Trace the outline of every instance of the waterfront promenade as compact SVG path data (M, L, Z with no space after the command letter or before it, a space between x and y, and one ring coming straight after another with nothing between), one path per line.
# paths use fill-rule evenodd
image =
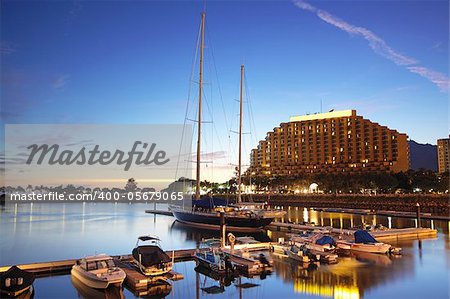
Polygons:
M267 202L273 206L279 205L284 206L298 206L318 208L336 208L359 209L365 209L375 211L416 212L416 205L418 202L422 213L430 213L437 216L444 216L448 217L450 213L450 203L448 194L380 194L376 195L356 194L263 194L243 195L244 201L252 200L258 202ZM229 199L233 200L234 196L230 194Z

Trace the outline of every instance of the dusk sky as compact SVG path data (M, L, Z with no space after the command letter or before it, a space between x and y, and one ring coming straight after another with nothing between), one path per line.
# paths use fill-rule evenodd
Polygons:
M239 95L239 66L245 64L249 100L256 127L245 126L253 135L247 135L243 154L247 162L250 149L271 130L294 115L319 112L331 110L356 109L359 115L404 133L417 142L436 144L436 140L449 135L449 73L449 1L209 1L206 5L206 26L205 89L206 102L204 119L214 119L214 125L205 125L205 152L215 152L210 157L229 172L236 160L236 136L226 131L236 129L237 100ZM190 113L195 117L196 83L189 83L203 2L183 1L1 1L1 123L60 124L178 124L184 122L187 99L191 99ZM253 124L253 119L246 114L246 124ZM198 71L195 65L195 82Z

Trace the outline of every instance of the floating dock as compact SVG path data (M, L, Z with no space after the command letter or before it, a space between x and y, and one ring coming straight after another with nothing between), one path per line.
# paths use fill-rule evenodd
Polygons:
M121 260L115 260L116 266L120 267L126 274L125 284L134 291L147 290L149 287L164 283L167 279L175 281L183 279L184 277L182 274L171 271L165 275L157 276L146 276L139 272L133 264L129 262L119 261Z
M417 213L415 212L396 211L388 210L378 210L362 209L340 208L313 208L315 211L333 213L343 213L363 215L372 215L393 217L408 218L417 218ZM450 216L440 215L434 215L431 213L420 213L421 219L450 221Z
M370 233L379 240L393 240L417 238L433 238L437 237L437 230L428 228L404 228L402 229L391 229L371 231ZM325 227L301 224L287 223L277 222L273 222L265 228L275 231L298 232L308 230L325 230L330 227ZM355 230L349 229L332 228L330 232L337 234L342 234L353 235ZM147 210L144 212L160 215L172 216L172 212L160 210ZM369 210L360 210L359 213L369 213ZM345 209L335 209L344 212Z
M72 266L76 264L77 259L68 259L58 261L42 262L16 265L21 269L34 273L36 277L43 277L51 275L59 275L69 274ZM170 257L174 256L174 261L179 262L188 260L192 260L194 255L195 249L189 249L185 250L180 250L166 251L166 254ZM128 263L132 260L132 256L128 254L124 255L120 255L112 256L114 260L120 263ZM10 268L10 266L0 266L0 273L4 272Z
M423 238L433 238L437 237L437 230L428 228L404 228L402 229L391 229L370 231L371 235L380 240L394 239L396 240L400 239ZM325 227L309 225L274 222L265 228L272 230L291 232L309 231L318 230L325 230L329 229L331 233L338 234L353 235L355 230L347 229L329 228Z

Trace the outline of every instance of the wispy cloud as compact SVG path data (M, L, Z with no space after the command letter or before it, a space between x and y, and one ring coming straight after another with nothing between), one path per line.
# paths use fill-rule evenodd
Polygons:
M66 74L65 75L61 75L54 79L51 85L53 89L60 89L67 85L68 81L69 83L70 76Z
M441 73L419 66L409 66L411 67L407 67L407 68L410 72L418 74L423 77L426 78L432 82L436 85L443 91L447 91L450 89L450 85L449 78L445 75Z
M410 72L418 74L426 78L439 87L443 91L449 91L449 80L446 75L420 66L412 66L418 64L418 62L415 58L409 57L395 50L387 44L385 40L366 28L353 25L341 19L302 0L294 0L294 3L298 8L315 13L321 20L338 28L352 35L360 36L367 40L371 49L377 54L387 59L400 66L405 66Z

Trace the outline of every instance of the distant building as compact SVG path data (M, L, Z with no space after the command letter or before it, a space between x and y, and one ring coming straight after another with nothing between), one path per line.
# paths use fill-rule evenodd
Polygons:
M257 148L251 151L250 164L247 174L254 176L288 176L309 173L317 173L321 172L332 173L359 172L367 171L380 172L400 172L409 170L409 155L408 136L357 115L355 110L346 110L317 114L291 117L289 122L282 123L272 131L267 133L265 140L260 141Z
M449 148L450 146L450 135L449 138L441 139L440 138L437 142L438 152L438 169L439 173L449 172L450 168Z

